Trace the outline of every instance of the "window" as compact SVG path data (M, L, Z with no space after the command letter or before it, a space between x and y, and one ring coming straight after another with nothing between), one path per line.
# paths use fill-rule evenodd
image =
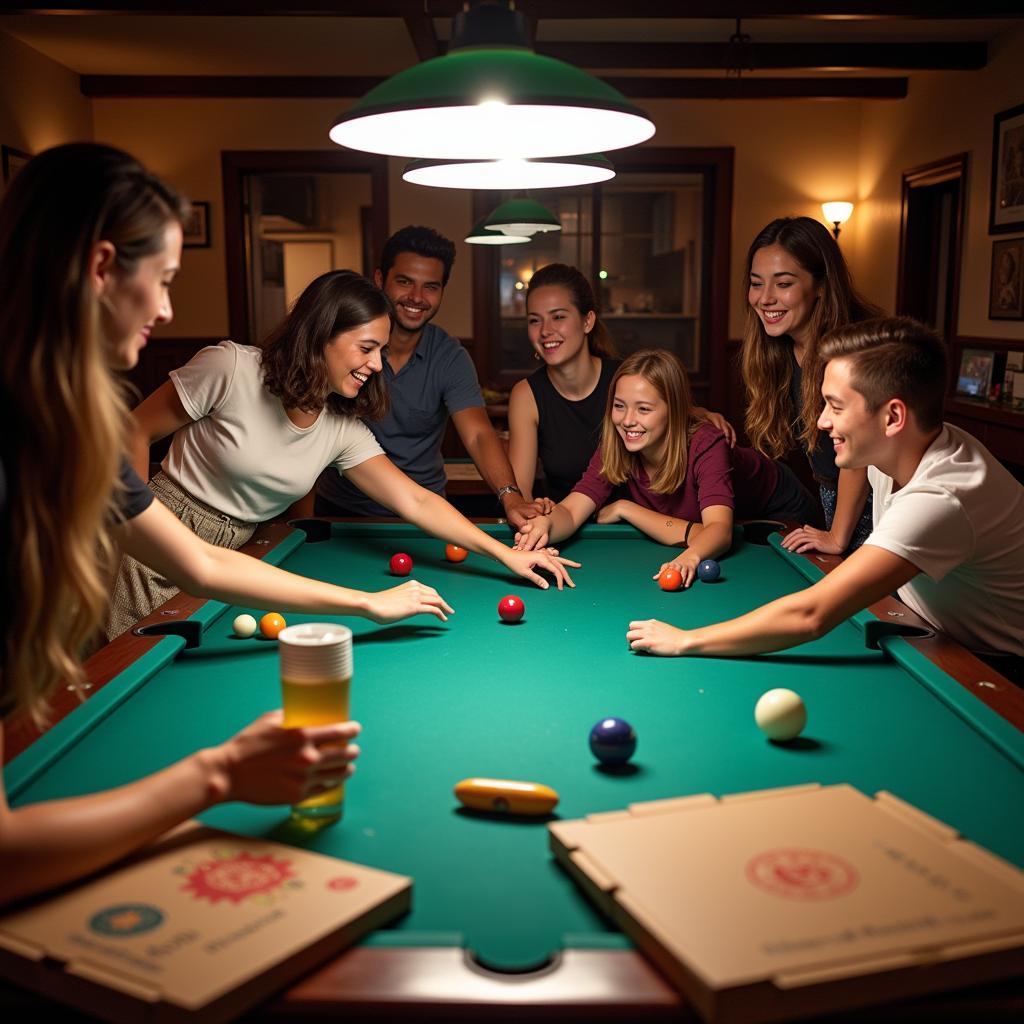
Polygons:
M702 401L710 396L712 379L723 377L729 289L728 276L732 150L640 150L612 156L619 172L611 182L601 185L529 193L559 216L563 230L536 235L529 244L474 249L474 349L482 380L493 388L506 388L536 368L525 330L526 290L533 272L552 262L576 265L592 283L601 315L622 356L649 346L674 351L686 366ZM510 195L478 192L474 196L474 214L478 219Z

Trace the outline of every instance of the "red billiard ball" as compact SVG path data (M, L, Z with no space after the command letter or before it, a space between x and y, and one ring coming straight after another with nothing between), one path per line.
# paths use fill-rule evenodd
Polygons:
M525 612L525 606L522 600L517 596L513 595L509 595L501 599L498 605L498 613L501 619L507 623L517 623L522 619Z
M457 545L450 543L445 546L445 557L449 562L458 563L464 561L468 556L468 550Z
M680 572L674 569L669 568L664 570L658 577L658 581L659 585L663 591L676 591L682 586L682 576Z
M398 576L407 576L412 572L413 564L411 557L407 554L403 553L397 553L391 557L389 565L392 574Z

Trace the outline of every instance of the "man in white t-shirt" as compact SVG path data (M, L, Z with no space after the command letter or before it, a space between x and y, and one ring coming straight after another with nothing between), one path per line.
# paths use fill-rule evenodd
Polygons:
M864 546L812 586L729 621L685 632L658 620L631 621L627 635L632 649L663 655L747 655L785 649L823 635L846 618L896 590L903 601L923 618L981 656L1004 656L1008 675L1018 674L1024 653L1024 488L973 436L941 421L946 377L945 348L933 331L908 318L888 318L848 326L829 334L821 349L828 360L822 390L826 405L817 426L831 437L839 468L867 467L874 494L873 529Z

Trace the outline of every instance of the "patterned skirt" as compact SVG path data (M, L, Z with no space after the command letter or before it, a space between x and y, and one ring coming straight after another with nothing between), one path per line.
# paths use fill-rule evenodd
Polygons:
M121 559L111 599L110 612L104 630L108 642L118 636L179 592L178 587L158 573L125 554ZM163 504L194 533L215 546L236 549L248 542L258 524L244 522L226 515L196 499L173 482L161 471L149 481L149 487Z

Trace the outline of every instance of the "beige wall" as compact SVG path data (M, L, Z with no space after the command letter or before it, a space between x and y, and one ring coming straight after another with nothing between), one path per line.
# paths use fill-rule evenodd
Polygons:
M92 139L93 134L92 106L80 93L78 76L10 36L0 31L0 140L3 144L28 153L36 153L63 142Z
M1018 69L1024 61L1024 29L994 43L992 65L982 73L915 75L906 101L656 101L644 104L659 125L654 145L731 146L735 149L729 335L736 338L743 328L744 296L740 279L746 248L757 231L774 216L796 213L819 217L821 201L848 198L858 204L840 239L860 288L886 309L894 304L898 239L900 176L903 170L956 152L971 151L965 258L961 286L960 333L1024 338L1024 324L986 319L991 240L987 233L992 114L1024 100ZM325 132L343 105L329 100L82 100L70 73L0 32L0 132L5 143L34 151L62 139L87 135L126 148L193 197L211 201L212 247L187 251L175 296L177 320L162 333L177 336L215 336L227 333L220 151L227 149L332 149ZM408 185L401 181L402 160L390 161L390 226L394 229L408 223L428 223L458 242L458 257L439 322L457 336L471 335L471 250L461 241L471 221L469 194Z
M805 215L822 219L820 204L829 199L855 199L862 104L857 101L658 101L643 104L659 128L652 144L670 146L735 147L731 254L729 335L735 338L741 334L745 313L745 291L741 281L747 249L754 237L770 220L783 215ZM852 253L857 233L856 214L843 231L841 242L848 255Z
M992 46L989 65L984 71L963 75L933 73L913 77L908 100L892 104L864 104L857 210L853 217L859 221L858 258L859 279L875 299L890 309L895 301L902 171L965 151L969 153L964 251L961 280L958 331L959 335L1024 339L1024 322L991 320L987 316L993 238L1008 237L988 235L992 148L993 115L1024 102L1024 28L1000 37Z
M98 100L94 102L96 139L126 148L192 198L211 201L212 240L210 249L188 249L174 291L175 321L160 332L172 336L217 336L227 334L227 301L220 160L221 150L271 149L333 151L326 133L343 106L333 100ZM392 230L409 223L426 223L459 241L469 229L470 195L408 185L400 179L404 161L391 160L389 188L390 223ZM440 322L451 332L462 337L471 335L470 285L471 281L469 253L459 254Z

